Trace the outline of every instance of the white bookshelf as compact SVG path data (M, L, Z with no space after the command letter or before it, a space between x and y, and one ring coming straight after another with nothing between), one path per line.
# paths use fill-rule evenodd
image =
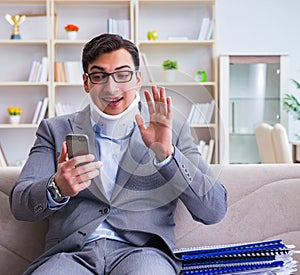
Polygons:
M55 106L57 102L73 104L75 109L81 108L88 102L81 82L56 82L54 65L56 61L81 61L81 53L84 45L90 38L107 31L107 18L112 18L118 20L129 19L130 39L136 43L141 51L146 53L150 65L154 70L155 84L159 86L165 86L173 99L175 112L180 118L186 118L193 102L207 102L213 99L218 103L218 79L217 60L215 54L215 34L213 33L212 39L200 41L198 37L203 17L209 17L216 20L215 11L215 0L170 1L146 0L92 0L86 1L72 0L0 0L0 57L2 62L0 78L0 142L7 159L10 165L17 165L26 159L33 142L37 125L31 123L37 103L45 97L49 97L48 117L55 117ZM190 125L196 143L203 139L208 142L212 137L215 141L213 162L218 163L218 122L217 107L214 113L211 123L203 125ZM45 55L49 58L49 73L47 82L28 82L29 71L33 60L41 60ZM166 82L161 71L161 64L163 59L173 58L178 60L180 71L176 82ZM6 12L12 15L19 14L34 14L39 16L29 16L20 26L21 40L10 40L12 27L5 19ZM22 107L23 111L20 125L12 125L8 123L7 107L16 105ZM68 40L64 27L68 24L76 24L80 29L76 40ZM195 82L193 78L195 73L199 69L205 70L207 74L207 81L202 83ZM156 29L159 33L159 39L155 41L147 41L147 32L152 29ZM175 39L169 41L167 36L187 36L188 40ZM145 83L143 88L150 87L154 83ZM14 146L17 141L18 147Z
M193 103L205 103L214 100L218 103L218 76L216 52L215 31L210 39L202 40L198 40L203 18L209 18L216 23L215 5L216 1L206 1L200 0L186 1L171 0L167 1L141 0L137 2L135 12L135 40L141 52L146 55L154 84L166 87L167 91L172 97L175 113L175 117L182 119L187 119L190 110ZM216 105L212 119L209 123L189 125L194 138L195 143L198 144L200 140L204 140L208 143L211 138L215 140L214 152L212 162L218 163L218 109ZM161 64L167 59L177 60L179 68L176 74L176 78L174 82L166 82ZM207 82L196 82L194 79L196 72L200 70L205 70L207 75ZM157 40L148 40L147 33L152 30L156 30L158 34ZM152 85L146 80L144 84L144 88L148 88Z

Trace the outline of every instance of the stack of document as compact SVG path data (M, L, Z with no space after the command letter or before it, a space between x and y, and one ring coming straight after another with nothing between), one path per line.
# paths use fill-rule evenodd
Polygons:
M204 247L181 249L176 250L175 253L182 258L182 274L204 275L223 274L291 274L296 271L297 263L292 257L293 253L297 251L292 250L294 246L284 244L282 240L269 240L271 241L256 242L240 244L227 245L208 247Z

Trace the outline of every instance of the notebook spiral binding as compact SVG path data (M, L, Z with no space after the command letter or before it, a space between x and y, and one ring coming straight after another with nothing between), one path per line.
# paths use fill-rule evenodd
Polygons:
M204 275L227 274L246 274L247 271L275 270L286 269L295 270L296 266L296 262L292 258L291 246L287 246L282 240L271 240L268 241L248 243L228 245L208 247L186 248L176 250L175 254L181 257L182 261L182 274Z

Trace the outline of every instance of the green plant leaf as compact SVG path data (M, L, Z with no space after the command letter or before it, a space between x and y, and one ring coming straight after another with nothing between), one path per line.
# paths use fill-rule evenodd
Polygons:
M172 69L177 70L178 68L178 64L176 60L171 60L167 59L169 60L165 60L162 64L164 70L170 70Z
M285 94L285 96L283 98L283 107L286 112L291 114L296 120L300 120L300 103L296 97L292 94ZM300 83L294 79L291 79L291 81L295 84L297 89L299 90L300 88Z
M295 84L297 89L300 89L300 83L294 79L291 79L291 81Z

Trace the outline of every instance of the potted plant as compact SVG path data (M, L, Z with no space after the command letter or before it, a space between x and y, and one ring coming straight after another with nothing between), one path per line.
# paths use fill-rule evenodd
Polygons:
M79 27L73 24L69 24L64 27L64 28L67 33L69 39L71 40L75 40L77 36L77 32L79 31Z
M11 124L19 124L21 115L23 111L22 108L18 107L17 107L11 106L13 107L9 107L7 110L9 114L9 120Z
M165 75L165 80L171 82L175 80L175 74L178 69L178 64L176 60L168 60L170 59L166 60L162 63L162 65Z
M284 110L291 114L295 120L300 121L300 103L299 101L294 95L290 94L285 94L284 98L283 99L283 104ZM297 89L299 90L300 88L300 83L297 81L293 79L290 80L295 84ZM296 135L298 139L300 139L300 135Z

